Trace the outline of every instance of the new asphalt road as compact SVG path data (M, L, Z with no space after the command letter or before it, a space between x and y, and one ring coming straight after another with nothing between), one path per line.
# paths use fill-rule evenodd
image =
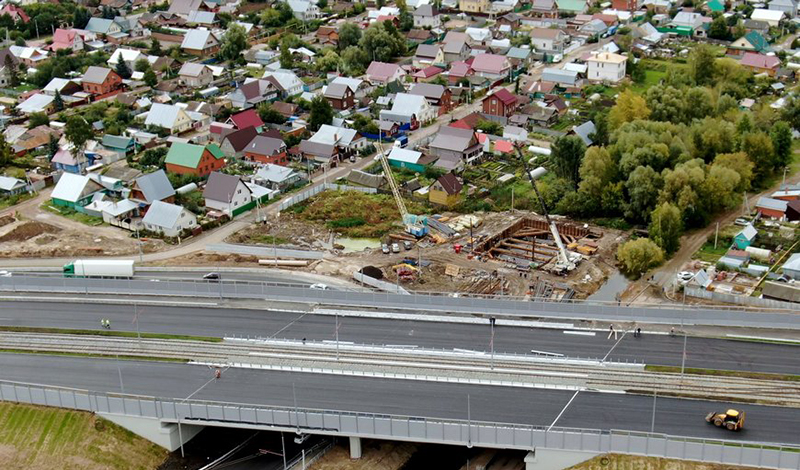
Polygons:
M572 391L526 390L502 387L332 376L313 374L257 371L246 369L227 369L219 381L214 381L194 395L195 399L291 407L295 406L292 389L294 385L298 407L423 417L467 419L469 398L471 420L550 426L572 396ZM182 364L19 354L0 354L4 380L19 381L114 392L120 392L118 365L121 371L125 393L185 399L212 378L212 371L206 367ZM655 432L694 437L719 438L795 444L800 444L800 409L776 408L751 405L729 405L747 411L747 428L738 434L705 424L704 415L709 411L725 409L729 404L665 398L657 398ZM650 431L654 399L643 396L581 392L557 422L555 426Z
M233 335L315 340L334 340L335 316L228 308L177 307L143 305L137 307L139 331L143 332L221 337ZM490 349L490 329L488 324L468 324L347 317L340 316L339 340L364 344L414 345L429 348L458 348L485 351ZM686 367L767 372L800 375L800 346L690 337L687 341ZM67 328L72 329L98 329L100 318L110 318L113 330L136 331L133 305L109 305L26 301L22 302L0 302L0 325ZM532 350L580 358L604 358L614 344L605 331L585 334L574 334L558 329L500 326L495 328L495 352L530 354ZM683 336L650 335L645 331L640 339L628 334L608 355L609 360L634 361L660 365L680 366L683 347Z

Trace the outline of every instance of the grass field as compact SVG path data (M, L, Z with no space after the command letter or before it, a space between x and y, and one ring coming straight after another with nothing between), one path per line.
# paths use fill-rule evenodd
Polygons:
M155 469L167 458L167 451L111 423L89 413L51 408L4 403L0 403L0 461L4 469L44 470L49 469L114 469L118 470L135 469Z
M48 201L40 205L40 208L47 211L76 221L91 226L103 225L103 220L101 217L97 217L86 214L64 207L61 208L51 205Z
M714 264L728 251L729 245L725 243L718 243L715 250L713 243L706 242L698 251L694 253L693 258Z
M728 470L750 468L744 467L677 460L649 457L642 457L629 455L611 454L599 456L577 465L570 467L570 470Z

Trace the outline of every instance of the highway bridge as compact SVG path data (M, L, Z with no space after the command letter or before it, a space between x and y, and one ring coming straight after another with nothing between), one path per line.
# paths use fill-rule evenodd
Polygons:
M584 387L538 387L391 378L381 374L340 374L283 364L281 358L271 358L271 368L250 367L247 363L222 363L222 378L216 379L207 364L2 353L4 376L0 388L0 399L95 411L173 450L205 426L240 427L350 437L353 455L360 453L360 437L530 450L529 468L552 468L553 462L574 462L607 451L787 469L800 469L800 408L775 406L682 398L680 387L672 393L654 396L647 390L597 390ZM687 381L697 369L796 376L800 366L797 344L744 338L683 336L680 324L798 328L792 313L762 313L708 309L684 311L676 307L648 310L612 306L568 305L482 299L390 295L348 291L317 291L304 286L241 281L210 283L181 279L147 280L70 279L16 275L0 278L0 289L8 297L0 303L0 329L59 332L96 330L100 318L111 318L114 332L218 338L232 337L347 344L389 349L397 348L506 354L543 360L594 360L599 364L625 362L687 369ZM747 427L740 433L725 432L703 422L704 413L729 407L743 408L747 413ZM640 338L625 333L618 323L620 339L609 338L606 327L591 328L584 320L639 322L646 331ZM679 326L676 336L648 331L650 322ZM155 292L162 295L136 299L123 295ZM250 299L250 307L236 306L232 298ZM786 396L796 399L795 387L787 387ZM488 316L498 316L494 329L489 326ZM258 299L266 301L261 309L251 306ZM477 372L464 370L464 377L473 377ZM468 314L480 309L483 319Z

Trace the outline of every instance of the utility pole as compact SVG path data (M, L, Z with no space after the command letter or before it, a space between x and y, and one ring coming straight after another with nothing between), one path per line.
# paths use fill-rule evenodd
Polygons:
M138 305L135 301L134 304L134 320L136 324L138 342L141 347L141 338L139 325L138 318Z
M470 396L468 393L467 397L468 413L468 443L467 448L471 448L472 444L471 443L471 411L470 400Z
M687 342L688 337L685 331L684 332L684 338L682 355L681 370L681 378L683 378L685 369L686 356Z
M719 222L716 223L715 238L714 247L716 250L717 246L718 236L719 226Z
M283 460L283 469L286 470L287 468L286 454L284 437L284 433L282 431L281 433L282 454Z
M335 315L335 323L336 321L335 329L336 351L336 358L338 362L339 360L339 327L338 314L338 310Z

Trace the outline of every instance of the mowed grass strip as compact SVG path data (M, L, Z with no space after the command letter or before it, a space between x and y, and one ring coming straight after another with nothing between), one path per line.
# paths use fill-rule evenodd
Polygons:
M167 457L167 451L114 424L97 417L91 413L53 408L0 402L0 452L3 469L43 470L48 469L113 469L117 470L157 468Z

